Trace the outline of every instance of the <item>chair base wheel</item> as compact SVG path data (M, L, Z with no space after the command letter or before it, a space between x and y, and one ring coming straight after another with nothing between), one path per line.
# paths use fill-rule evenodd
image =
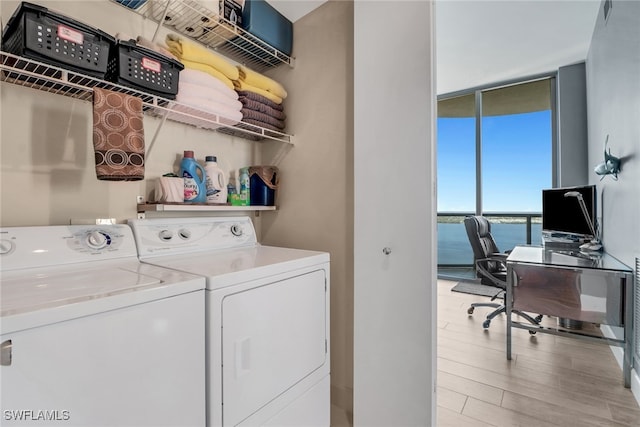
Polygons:
M482 325L485 329L489 328L491 321L489 320L485 320Z
M474 307L469 307L467 311L467 313L471 315L472 314L474 313Z
M529 334L531 335L535 335L536 333L536 331L529 330Z
M538 322L538 323L543 319L543 315L541 314L535 317L536 322Z

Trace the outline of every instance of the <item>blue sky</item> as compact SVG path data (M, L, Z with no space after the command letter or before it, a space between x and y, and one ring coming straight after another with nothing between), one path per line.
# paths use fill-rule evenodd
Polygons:
M551 167L551 111L484 117L482 125L483 139L482 163L483 167L483 204L485 212L541 212L541 190L552 186ZM475 118L438 118L438 211L471 212L475 211Z

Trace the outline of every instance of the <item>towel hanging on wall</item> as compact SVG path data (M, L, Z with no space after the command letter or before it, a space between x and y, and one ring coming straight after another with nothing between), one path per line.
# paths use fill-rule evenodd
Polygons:
M93 139L96 169L96 175L99 180L118 181L136 181L144 179L145 146L144 135L142 105L141 98L94 87L93 92Z

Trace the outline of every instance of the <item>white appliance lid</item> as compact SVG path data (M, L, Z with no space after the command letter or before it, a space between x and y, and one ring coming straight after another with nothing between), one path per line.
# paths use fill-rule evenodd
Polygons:
M206 285L203 277L140 263L136 260L108 261L80 266L45 267L26 270L2 272L0 333L4 334L136 305L197 291L202 291Z
M93 265L89 267L59 270L43 269L35 269L21 272L13 277L3 274L1 293L2 298L0 315L5 316L84 301L137 290L162 283L160 279L143 275L123 269L118 266L101 266Z
M183 255L155 257L144 261L152 264L198 275L207 277L207 289L216 289L310 266L329 262L329 254L325 252L320 252L296 249L257 245L256 246Z
M2 334L130 306L204 289L205 281L202 277L140 263L137 257L135 241L130 226L120 225L12 227L0 228L0 326Z

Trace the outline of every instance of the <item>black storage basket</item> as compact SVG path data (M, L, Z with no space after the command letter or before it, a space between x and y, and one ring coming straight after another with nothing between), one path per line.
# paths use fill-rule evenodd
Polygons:
M103 79L106 74L110 51L115 45L115 38L104 32L38 5L26 2L22 3L9 20L2 36L2 50L10 53L84 74Z
M182 63L138 45L132 41L119 40L109 61L107 76L107 80L112 82L170 99L175 99L178 89L179 73L184 67Z

